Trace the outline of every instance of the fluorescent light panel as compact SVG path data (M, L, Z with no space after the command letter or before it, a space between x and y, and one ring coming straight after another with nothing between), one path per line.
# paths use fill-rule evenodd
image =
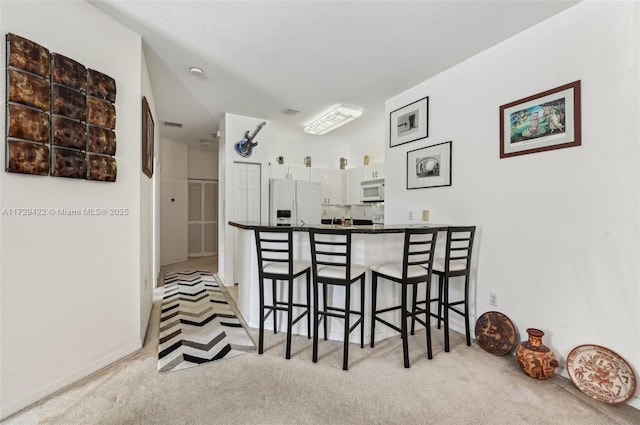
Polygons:
M303 130L306 133L316 135L322 135L351 121L361 115L360 109L354 107L343 105L339 105L315 119L304 127Z

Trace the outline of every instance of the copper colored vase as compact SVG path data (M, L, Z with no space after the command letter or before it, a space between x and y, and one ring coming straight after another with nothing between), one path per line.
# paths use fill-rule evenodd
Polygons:
M552 351L542 343L542 337L545 333L538 329L528 328L527 332L529 336L528 341L524 341L519 344L516 350L516 356L520 366L524 373L534 378L541 379L546 379L553 375L555 368L559 366L558 360L556 360Z

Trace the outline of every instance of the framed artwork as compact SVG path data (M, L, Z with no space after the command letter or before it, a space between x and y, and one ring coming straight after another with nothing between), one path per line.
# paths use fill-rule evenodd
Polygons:
M451 186L451 175L452 155L451 151L452 141L446 142L414 150L407 152L407 189L416 189L446 186Z
M154 140L154 122L146 97L143 97L142 104L142 170L150 179L153 175Z
M428 104L429 98L426 97L389 113L390 115L390 147L396 146L428 137Z
M500 106L500 158L504 158L514 156L581 145L580 80Z

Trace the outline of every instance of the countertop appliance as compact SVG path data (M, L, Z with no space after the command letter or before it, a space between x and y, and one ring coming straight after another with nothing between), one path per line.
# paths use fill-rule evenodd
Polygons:
M276 225L279 226L291 226L292 222L291 221L291 210L276 210Z
M270 225L286 225L282 219L287 218L282 216L278 217L278 211L289 211L289 225L293 225L316 224L321 222L321 208L322 192L320 182L315 182L296 180L269 180L269 221ZM282 212L279 214L287 214Z
M374 179L372 180L365 180L361 182L362 194L362 202L384 202L384 185L385 187L384 179Z

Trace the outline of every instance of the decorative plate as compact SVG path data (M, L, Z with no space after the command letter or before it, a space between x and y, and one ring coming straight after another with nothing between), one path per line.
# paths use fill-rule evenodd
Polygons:
M495 311L490 311L481 315L476 322L475 331L476 338L480 347L491 354L500 355L505 355L512 351L516 345L516 332L515 327L509 318L502 313Z
M576 346L569 354L567 360L567 370L572 381L580 391L597 400L611 404L620 404L625 402L633 396L636 390L637 380L632 368L621 356L605 347L593 344Z

